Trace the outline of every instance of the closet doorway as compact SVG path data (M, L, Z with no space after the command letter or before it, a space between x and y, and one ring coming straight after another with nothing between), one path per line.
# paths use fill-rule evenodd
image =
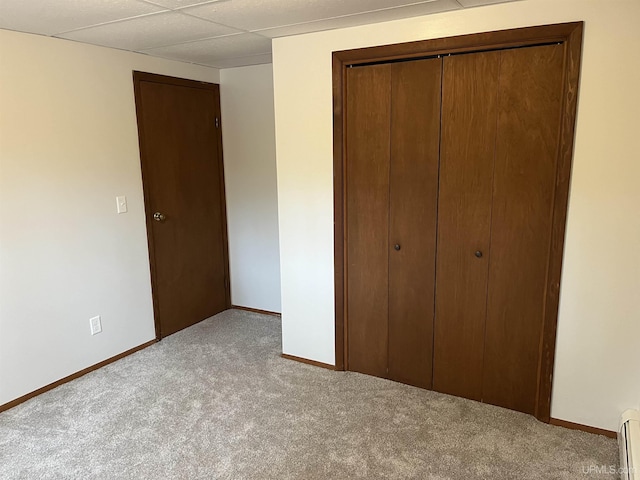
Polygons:
M373 375L518 410L549 422L560 278L573 143L582 34L582 22L487 33L334 53L334 154L336 305L336 367Z

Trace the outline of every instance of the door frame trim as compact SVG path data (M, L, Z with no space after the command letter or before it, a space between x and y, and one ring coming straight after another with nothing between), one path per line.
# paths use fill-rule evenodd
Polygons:
M227 220L223 152L222 141L222 128L220 98L220 86L217 84L150 73L133 70L134 95L136 112L142 178L147 240L148 244L155 332L156 340L161 340L162 336L159 313L156 279L155 250L152 229L153 213L148 190L145 186L145 172L149 161L143 140L144 125L142 113L140 82L149 82L207 90L214 92L214 111L216 118L220 120L216 130L219 162L218 167L219 171L222 231L222 241L223 245L226 309L231 308Z
M538 380L535 417L547 424L550 420L552 380L554 363L560 284L573 151L584 22L570 22L481 33L333 52L332 58L333 108L334 209L335 350L335 370L346 370L348 356L347 323L346 200L345 126L346 96L346 67L353 65L414 59L429 56L464 53L558 43L564 43L564 87L560 136L558 140L558 150L556 181L553 210L549 262L547 269L543 322L538 370Z

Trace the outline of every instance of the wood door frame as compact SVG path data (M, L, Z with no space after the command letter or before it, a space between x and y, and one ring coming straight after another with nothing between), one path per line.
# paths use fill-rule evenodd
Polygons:
M560 285L574 139L584 22L571 22L474 34L333 52L332 59L333 105L334 210L335 324L335 370L348 369L347 312L346 278L347 274L346 249L346 168L345 155L346 67L353 65L415 59L430 56L476 52L557 43L564 44L563 102L561 112L561 130L558 140L558 156L552 220L550 251L545 292L543 320L538 371L538 382L535 415L539 420L549 423L550 418L552 380L555 351Z
M223 252L224 260L225 291L226 305L227 310L231 306L227 223L225 185L224 176L224 164L222 142L222 128L219 84L210 83L138 71L133 71L134 94L136 109L144 201L147 238L148 243L155 331L157 341L161 340L161 327L159 315L159 301L157 297L158 290L156 285L157 271L155 261L155 250L152 232L153 213L147 180L148 164L149 160L143 140L144 125L142 111L141 82L149 82L207 90L214 93L214 111L218 124L216 130L219 160L218 164L220 184L220 192Z

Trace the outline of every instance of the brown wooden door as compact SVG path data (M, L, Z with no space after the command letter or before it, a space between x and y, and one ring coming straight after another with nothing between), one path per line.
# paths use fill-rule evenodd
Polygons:
M547 268L549 262L563 76L563 49L561 44L454 56L444 60L442 145L438 234L434 372L434 389L529 413L535 413L544 316Z
M428 387L430 374L435 389L529 413L549 422L559 292L579 77L583 24L574 22L343 51L333 53L336 307L336 366ZM430 189L432 170L426 165L408 165L428 150L419 132L422 128L431 148L440 140L435 269L428 257L416 257L417 244L410 235L417 231L426 253L431 250L430 213L419 209L434 199L419 188ZM413 84L411 73L421 60L445 53L441 71L431 70L432 80L441 77L441 137L434 139L427 127L434 103L420 103L438 90L428 80ZM422 343L421 336L428 337L429 327L418 320L431 302L434 314L432 374L426 354L431 346ZM414 231L412 219L426 228ZM424 344L423 353L414 348ZM435 284L433 296L427 290Z
M560 130L564 52L562 44L502 51L501 58L491 233L491 250L489 267L483 384L483 401L527 413L535 414L547 283L547 271L550 256Z
M438 177L442 60L433 59L392 64L391 156L389 190L389 249L388 378L424 388L431 388L432 380L434 295L436 247L436 227L438 192Z
M161 338L187 327L229 308L228 269L221 137L219 126L219 85L135 72L134 77L145 201L157 338Z
M347 71L347 114L346 134L347 162L346 166L347 200L347 266L348 369L391 379L427 388L431 388L433 305L439 140L441 59L431 59L403 63L356 67Z
M346 178L348 195L347 202L347 233L348 351L347 361L349 370L386 378L387 371L388 335L388 311L389 207L390 95L391 65L350 68L347 73L347 151Z
M448 57L444 59L442 128L439 193L437 277L435 308L434 359L433 388L441 392L478 400L482 400L482 387L487 288L491 219L492 189L494 165L500 52L485 52Z

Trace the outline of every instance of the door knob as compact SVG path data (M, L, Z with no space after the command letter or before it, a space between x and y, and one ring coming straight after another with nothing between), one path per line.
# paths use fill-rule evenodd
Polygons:
M475 252L475 256L478 258L481 258L483 255L482 251L479 251L479 250Z
M394 247L395 250L398 251L402 248L401 247L399 244L395 244Z
M160 222L164 221L166 217L160 212L155 212L153 216L154 220Z

